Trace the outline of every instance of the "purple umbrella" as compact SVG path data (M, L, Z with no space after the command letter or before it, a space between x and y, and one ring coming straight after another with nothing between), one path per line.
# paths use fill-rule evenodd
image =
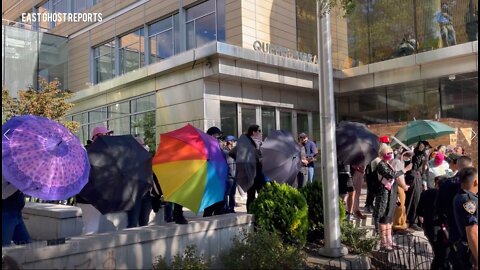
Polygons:
M62 125L44 117L28 115L11 118L2 127L2 167L4 178L25 194L45 200L63 200L79 193L88 181L90 166L87 153L78 138Z

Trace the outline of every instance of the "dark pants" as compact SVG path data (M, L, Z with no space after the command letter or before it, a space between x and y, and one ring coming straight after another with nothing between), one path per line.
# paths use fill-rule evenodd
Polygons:
M307 175L301 172L300 172L297 174L296 183L294 183L293 187L295 187L299 189L304 187L306 185Z
M373 207L374 205L374 201L375 197L374 188L375 183L374 183L371 178L370 181L367 177L367 193L365 206L368 206Z
M406 204L405 202L407 217L407 222L410 226L418 223L417 214L416 215L418 205L422 191L423 191L423 185L421 177L415 177L412 181L408 190L406 193Z
M457 242L453 244L452 252L453 264L453 269L456 270L469 270L474 268L474 264L472 263L473 259L471 254L469 250L468 243L460 241L457 241Z
M131 210L127 212L127 217L128 221L127 224L127 228L129 228L141 226L147 226L149 221L150 213L152 209L152 198L149 193L145 194L141 199L137 200L134 206Z
M253 186L248 189L247 194L247 201L246 203L247 213L250 213L250 209L251 205L254 201L256 198L256 193L260 192L260 191L265 184L266 184L262 174L262 176L261 177L257 177L254 181L254 182Z
M222 201L216 203L204 209L204 212L203 217L207 217L215 215L221 215L225 213L225 201L222 200Z
M233 179L229 179L229 181L227 181L227 190L225 198L225 212L228 213L233 213L235 212L234 208L236 203L235 198L236 191L237 187L236 181Z
M16 245L31 243L31 239L24 223L21 210L24 208L25 203L25 199L24 194L18 191L6 199L2 201L2 246L10 246L12 239Z
M183 216L183 207L180 205L175 203L167 202L166 203L164 210L164 219L165 221L170 220L181 219ZM172 210L172 204L173 206L173 213Z

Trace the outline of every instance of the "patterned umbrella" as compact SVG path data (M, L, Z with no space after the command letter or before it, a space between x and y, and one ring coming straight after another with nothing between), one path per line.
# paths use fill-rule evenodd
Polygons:
M2 126L2 167L4 178L25 194L46 200L64 200L80 192L87 182L90 170L89 160L85 149L77 137L61 124L46 118L32 115L13 117Z
M228 166L224 155L215 138L204 133L198 129L188 124L184 127L161 135L160 139L160 143L153 161L153 170L157 178L160 185L166 201L174 202L188 208L196 213L203 211L206 207L210 206L217 202L222 201L225 193Z

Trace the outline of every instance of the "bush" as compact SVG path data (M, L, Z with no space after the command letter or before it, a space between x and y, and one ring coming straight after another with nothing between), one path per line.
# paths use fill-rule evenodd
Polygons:
M195 245L190 245L186 247L183 256L179 254L174 256L171 266L168 266L167 262L162 256L158 256L153 266L153 270L170 269L174 270L178 269L180 270L183 269L194 269L203 270L208 268L210 264L210 260L205 260L202 255L198 256L196 253L196 249Z
M254 232L248 233L244 231L241 235L234 238L232 247L228 252L221 254L220 258L225 269L300 269L305 267L306 256L298 246L284 244L281 237L276 233L267 231L262 228Z
M280 234L285 243L296 245L301 247L305 244L308 227L308 207L305 199L297 189L285 184L280 185L275 182L268 182L260 193L258 197L254 202L251 207L255 220L255 224L257 228L262 228L271 232L276 232Z
M368 230L365 228L357 227L352 223L345 221L341 223L341 242L349 247L349 252L355 254L363 254L371 252L378 244L379 238L377 237L366 237Z
M302 195L304 196L307 202L308 206L308 217L309 221L308 238L309 241L313 242L314 240L323 239L324 235L324 222L323 195L322 186L320 181L314 181L313 183L309 183L303 188L301 190ZM344 221L346 216L345 213L345 206L340 198L339 203L340 222Z

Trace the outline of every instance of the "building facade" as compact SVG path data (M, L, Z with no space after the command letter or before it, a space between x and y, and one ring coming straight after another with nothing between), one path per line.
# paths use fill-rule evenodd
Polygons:
M315 141L319 139L318 80L316 29L314 2L309 0L206 0L55 0L41 1L31 0L9 1L3 3L2 18L18 23L23 13L85 12L102 14L102 21L90 23L59 23L31 22L27 28L67 39L63 84L77 94L73 100L76 105L69 117L82 125L78 135L84 141L90 137L90 132L96 125L105 124L117 134L138 134L152 137L158 143L159 134L190 123L203 130L217 125L228 134L239 135L251 124L260 124L265 137L271 129L286 129L295 134L307 131ZM464 0L443 2L439 0L361 0L351 15L344 18L339 10L334 10L332 18L333 57L337 120L351 120L369 123L386 123L425 118L449 117L478 121L478 50L477 1ZM3 74L4 85L14 77ZM3 62L9 69L6 59L15 57L6 55ZM2 34L14 26L4 26Z

